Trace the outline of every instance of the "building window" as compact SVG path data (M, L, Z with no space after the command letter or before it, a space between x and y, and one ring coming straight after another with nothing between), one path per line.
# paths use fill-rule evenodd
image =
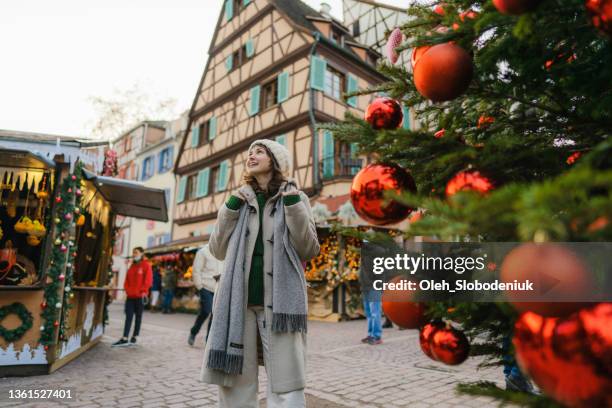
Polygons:
M186 186L185 195L185 199L188 200L196 198L197 178L197 173L188 176Z
M143 163L141 179L143 180L147 180L148 179L154 175L154 160L153 156L149 156L144 159Z
M237 50L233 52L232 56L230 72L238 68L248 61L253 55L253 40L249 40Z
M217 182L220 166L218 165L216 166L211 168L210 171L210 176L209 180L212 180L212 188L213 192L215 192L219 191L218 189L218 185L219 183Z
M277 79L275 79L263 85L262 84L261 102L262 110L264 110L276 104L277 104Z
M199 138L198 147L200 147L208 143L209 141L209 128L210 124L209 121L204 121L206 122L202 122L199 126Z
M352 33L353 37L358 37L360 34L360 29L359 20L356 20L353 24L352 29Z
M328 95L336 99L341 100L343 91L345 88L345 76L338 71L328 66L325 75L325 85L324 92Z
M337 45L341 46L343 45L343 41L342 36L337 30L332 29L330 33L330 40Z
M159 171L161 172L165 172L171 169L173 164L173 156L172 158L173 148L169 147L162 150L159 157L160 162L159 165Z

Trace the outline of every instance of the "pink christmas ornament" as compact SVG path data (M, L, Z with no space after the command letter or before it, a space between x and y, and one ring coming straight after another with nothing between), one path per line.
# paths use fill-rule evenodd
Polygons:
M385 48L387 56L390 62L394 65L398 60L400 55L396 52L395 48L399 46L403 39L403 34L399 28L395 28L391 33L386 44Z

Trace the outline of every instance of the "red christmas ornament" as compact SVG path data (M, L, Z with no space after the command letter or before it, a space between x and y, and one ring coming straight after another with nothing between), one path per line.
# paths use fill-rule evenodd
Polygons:
M60 251L62 252L66 252L67 250L67 248L63 243L60 247Z
M444 327L432 332L430 340L430 348L433 358L448 365L457 365L463 363L467 358L469 354L470 346L466 336L460 331L451 327Z
M471 10L466 10L468 11L464 11L459 14L459 18L461 22L465 22L466 19L475 19L478 15L477 13ZM457 30L460 28L460 24L454 22L452 26L453 30Z
M585 6L588 12L591 16L591 20L593 25L600 30L612 36L612 0L586 0Z
M48 345L45 345L44 348L45 351L48 351L49 347Z
M433 12L441 16L443 16L445 13L444 6L439 4L434 7Z
M43 301L41 304L41 308L44 309L47 307L47 303Z
M440 129L442 130L438 130L435 134L434 132L434 137L437 138L442 138L445 134L445 129Z
M432 46L421 46L416 48L415 47L412 51L411 58L411 63L413 70L419 60L431 47Z
M545 393L565 406L574 407L599 407L612 406L612 395L609 391L612 387L612 303L603 303L589 309L584 309L566 318L547 318L532 312L526 312L516 321L513 340L517 361L521 367Z
M387 57L392 64L394 64L399 60L399 55L396 51L395 48L399 46L403 39L403 34L399 28L395 28L390 34L387 42L385 48Z
M66 213L64 216L64 218L68 221L70 221L73 217L71 213Z
M434 102L440 102L454 99L466 91L471 81L473 74L473 66L472 59L468 53L461 47L453 43L446 43L433 46L420 57L414 68L414 83L419 93Z
M399 102L391 98L385 97L377 97L368 106L365 113L365 120L375 129L396 129L401 125L403 117L402 108Z
M528 11L535 9L539 4L542 0L493 0L493 4L500 13L508 15L520 15Z
M77 178L76 175L72 175L71 178L74 182Z
M457 173L447 184L446 189L446 195L451 196L460 191L474 191L483 194L489 192L493 187L493 183L488 178L483 176L477 171L465 171Z
M416 192L416 185L409 172L394 164L370 164L358 172L353 179L351 187L351 201L355 210L360 217L366 221L376 225L383 225L396 223L406 218L414 209L392 200L387 200L384 196L385 191L392 191L396 193L408 192Z
M55 326L53 327L58 327L59 326L59 322L58 321L54 321L53 325Z
M58 278L60 281L64 281L65 277L65 275L61 274L58 276Z
M582 153L580 152L573 152L566 160L566 162L568 165L572 165L573 164L581 157Z
M542 293L563 300L585 297L593 291L594 285L593 278L579 257L568 249L561 245L552 243L537 244L533 243L526 243L515 248L507 254L501 265L500 280L508 283L529 280L534 283L535 292L525 291L505 291L510 303L519 311L531 311L547 317L566 316L584 307L585 302L544 302L533 299Z
M495 122L495 120L494 118L489 116L481 115L478 120L477 127L478 128L482 128L486 126Z
M57 203L60 203L62 200L63 199L59 196L58 195L55 199L56 204Z
M394 323L401 327L411 329L415 329L424 324L424 307L421 303L412 301L415 292L408 290L385 290L382 295L382 306L384 314ZM393 283L398 283L407 280L399 275L389 281Z
M433 334L438 330L445 327L444 323L440 322L431 322L422 327L419 334L419 343L422 351L430 358L436 360L433 355L431 351L431 346L430 342Z

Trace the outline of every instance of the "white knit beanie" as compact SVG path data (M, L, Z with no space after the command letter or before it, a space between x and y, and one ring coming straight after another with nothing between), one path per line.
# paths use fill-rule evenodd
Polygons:
M260 139L253 141L249 148L249 152L255 145L263 145L270 151L277 163L280 171L284 176L289 176L290 169L291 165L291 161L290 154L287 148L281 144L275 141L268 139Z

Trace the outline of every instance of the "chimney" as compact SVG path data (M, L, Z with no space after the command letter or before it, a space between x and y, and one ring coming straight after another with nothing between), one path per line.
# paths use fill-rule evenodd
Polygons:
M330 11L331 13L331 7L328 3L324 2L321 2L320 7L320 12L324 17L331 18Z

